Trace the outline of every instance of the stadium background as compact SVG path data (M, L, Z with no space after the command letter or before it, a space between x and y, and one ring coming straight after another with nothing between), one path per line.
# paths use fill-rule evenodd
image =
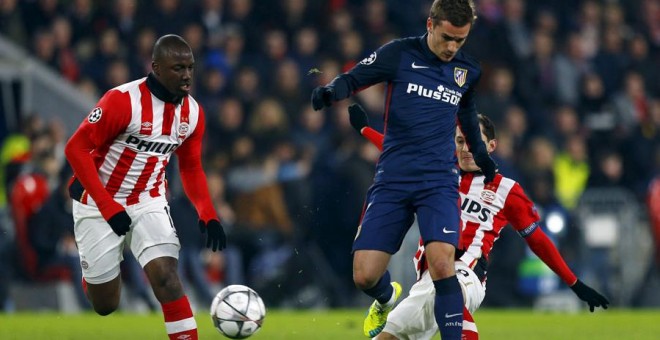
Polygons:
M234 283L249 284L261 294L269 307L315 308L366 307L369 302L352 286L350 249L367 188L371 182L378 151L355 133L348 121L346 100L318 113L309 107L310 90L353 66L379 46L393 38L422 34L431 0L356 0L197 0L112 1L0 0L0 127L1 155L0 312L47 309L73 313L88 306L76 303L78 259L70 237L72 227L62 186L70 174L61 151L66 140L104 91L125 82L145 76L150 69L151 48L158 35L180 33L192 46L197 62L193 95L205 107L208 121L204 160L214 201L228 229L230 247L220 255L203 250L194 212L182 194L175 169L170 169L171 206L183 246L181 261L188 293L194 296L196 307L204 309L219 286ZM499 143L495 157L503 174L519 181L540 210L547 230L578 277L610 297L616 307L660 307L659 258L660 228L660 0L572 1L476 0L479 17L463 50L482 60L484 73L478 91L478 109L496 121ZM584 306L525 247L524 243L510 230L502 235L493 252L485 306L573 309ZM124 310L142 312L157 306L135 263L127 261L123 268L126 290L122 302ZM392 264L393 276L409 287L414 280L411 262L416 240L414 228ZM382 131L383 88L377 85L353 98L369 110L371 124Z

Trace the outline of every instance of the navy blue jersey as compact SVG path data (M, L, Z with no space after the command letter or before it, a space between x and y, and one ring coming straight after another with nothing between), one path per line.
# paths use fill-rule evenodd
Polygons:
M418 37L413 37L395 40L381 47L346 73L340 75L328 85L336 90L334 100L344 99L364 88L382 82L386 82L385 123L383 151L376 169L376 181L399 182L444 180L457 177L454 135L458 116L467 142L479 148L486 148L481 140L474 97L474 89L481 75L479 63L474 59L459 51L450 62L443 62L429 49L425 35Z

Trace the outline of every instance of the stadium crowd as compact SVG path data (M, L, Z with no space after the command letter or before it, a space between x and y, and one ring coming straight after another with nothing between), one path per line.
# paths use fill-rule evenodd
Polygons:
M422 34L430 0L359 0L194 0L119 0L99 2L88 0L1 0L0 5L0 32L95 100L112 87L147 75L151 68L151 50L156 38L167 33L180 34L192 47L196 61L193 95L206 109L207 123L204 157L211 194L228 233L228 249L219 255L203 250L195 214L183 194L175 171L169 176L172 211L182 243L181 266L201 300L210 301L210 284L244 283L256 288L270 304L352 306L354 299L350 250L379 151L350 128L345 100L324 111L313 111L309 102L311 90L350 68L392 38ZM463 50L481 60L484 72L477 94L478 111L490 117L498 128L496 160L502 173L522 184L541 212L558 209L568 217L566 236L556 239L571 267L580 270L580 229L573 217L581 196L591 188L616 187L631 192L651 221L658 250L660 245L660 109L660 1L476 0L478 19ZM68 137L58 120L46 121L36 112L22 121L19 130L0 132L2 144L0 202L10 213L0 240L0 308L6 300L6 287L13 280L69 279L80 274L65 186L70 173L61 150ZM355 97L368 111L374 128L383 131L383 85L365 90ZM494 305L516 304L516 293L502 293ZM493 258L514 269L522 258ZM319 302L313 290L319 287L328 300Z

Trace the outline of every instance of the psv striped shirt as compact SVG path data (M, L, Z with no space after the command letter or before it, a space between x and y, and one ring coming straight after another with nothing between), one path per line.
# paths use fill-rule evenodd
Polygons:
M483 176L475 173L462 173L459 188L461 199L461 215L462 229L459 249L465 250L460 259L473 269L482 256L488 261L488 256L500 234L501 230L509 223L516 229L521 236L525 237L538 228L540 218L532 201L527 197L522 188L517 182L498 174L493 181L486 186L483 182ZM427 267L423 242L420 238L419 246L413 260L419 279Z
M186 143L197 143L192 149L199 150L204 129L204 116L202 108L190 95L168 101L163 101L153 93L153 86L161 86L153 79L147 77L110 89L101 99L78 129L87 132L94 145L92 156L101 182L114 201L124 206L129 206L152 199L165 199L166 182L165 177L165 170L173 152ZM75 176L70 186L71 197L82 203L92 205L96 204Z

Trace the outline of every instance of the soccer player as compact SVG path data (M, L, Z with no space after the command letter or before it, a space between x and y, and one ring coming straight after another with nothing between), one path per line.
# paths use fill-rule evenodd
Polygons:
M123 247L129 247L147 275L156 298L161 303L169 339L197 339L197 326L189 303L177 273L177 262L180 244L171 220L166 195L165 169L173 152L178 156L180 173L184 191L193 204L199 216L199 228L208 235L206 245L214 251L226 247L225 234L209 195L201 161L201 145L205 127L204 110L189 94L194 68L194 58L190 46L178 35L164 35L155 42L152 55L152 71L147 77L121 85L106 92L67 143L65 153L74 173L69 189L73 201L74 228L83 274L83 284L95 311L101 315L108 315L117 309L120 296L120 265Z
M485 186L482 180L483 174L475 163L471 152L460 129L456 129L455 143L459 166L461 170L460 190L463 228L461 242L455 263L455 268L464 295L463 324L463 340L478 339L477 328L472 316L485 297L485 287L488 256L502 229L509 223L515 228L536 255L569 285L579 298L587 302L591 311L600 306L607 309L609 302L605 297L580 281L569 268L553 244L540 227L538 214L533 204L518 183L497 173L493 182ZM416 268L418 281L412 286L408 296L398 304L389 315L384 330L375 338L380 340L401 339L430 339L438 330L431 315L434 303L432 282L427 267L425 246L421 240L413 261ZM354 104L349 107L350 121L353 127L381 150L384 136L368 126L368 120L365 112L359 105ZM489 153L494 151L497 145L494 124L485 116L479 115L481 135Z
M364 322L364 334L369 337L377 335L385 325L387 316L401 292L400 284L391 281L387 266L392 254L397 251L416 214L420 230L426 249L430 273L435 289L435 317L443 339L460 339L463 301L460 287L454 271L454 255L460 232L459 202L454 136L457 120L474 154L475 161L485 174L484 182L493 181L496 167L480 137L473 90L482 74L478 62L460 51L468 36L475 18L473 0L435 0L431 6L424 35L395 40L381 47L349 71L336 77L331 83L313 89L311 101L315 110L331 106L333 102L347 98L361 89L383 81L387 83L385 105L386 134L373 185L368 192L361 222L353 246L353 278L357 287L375 299Z

